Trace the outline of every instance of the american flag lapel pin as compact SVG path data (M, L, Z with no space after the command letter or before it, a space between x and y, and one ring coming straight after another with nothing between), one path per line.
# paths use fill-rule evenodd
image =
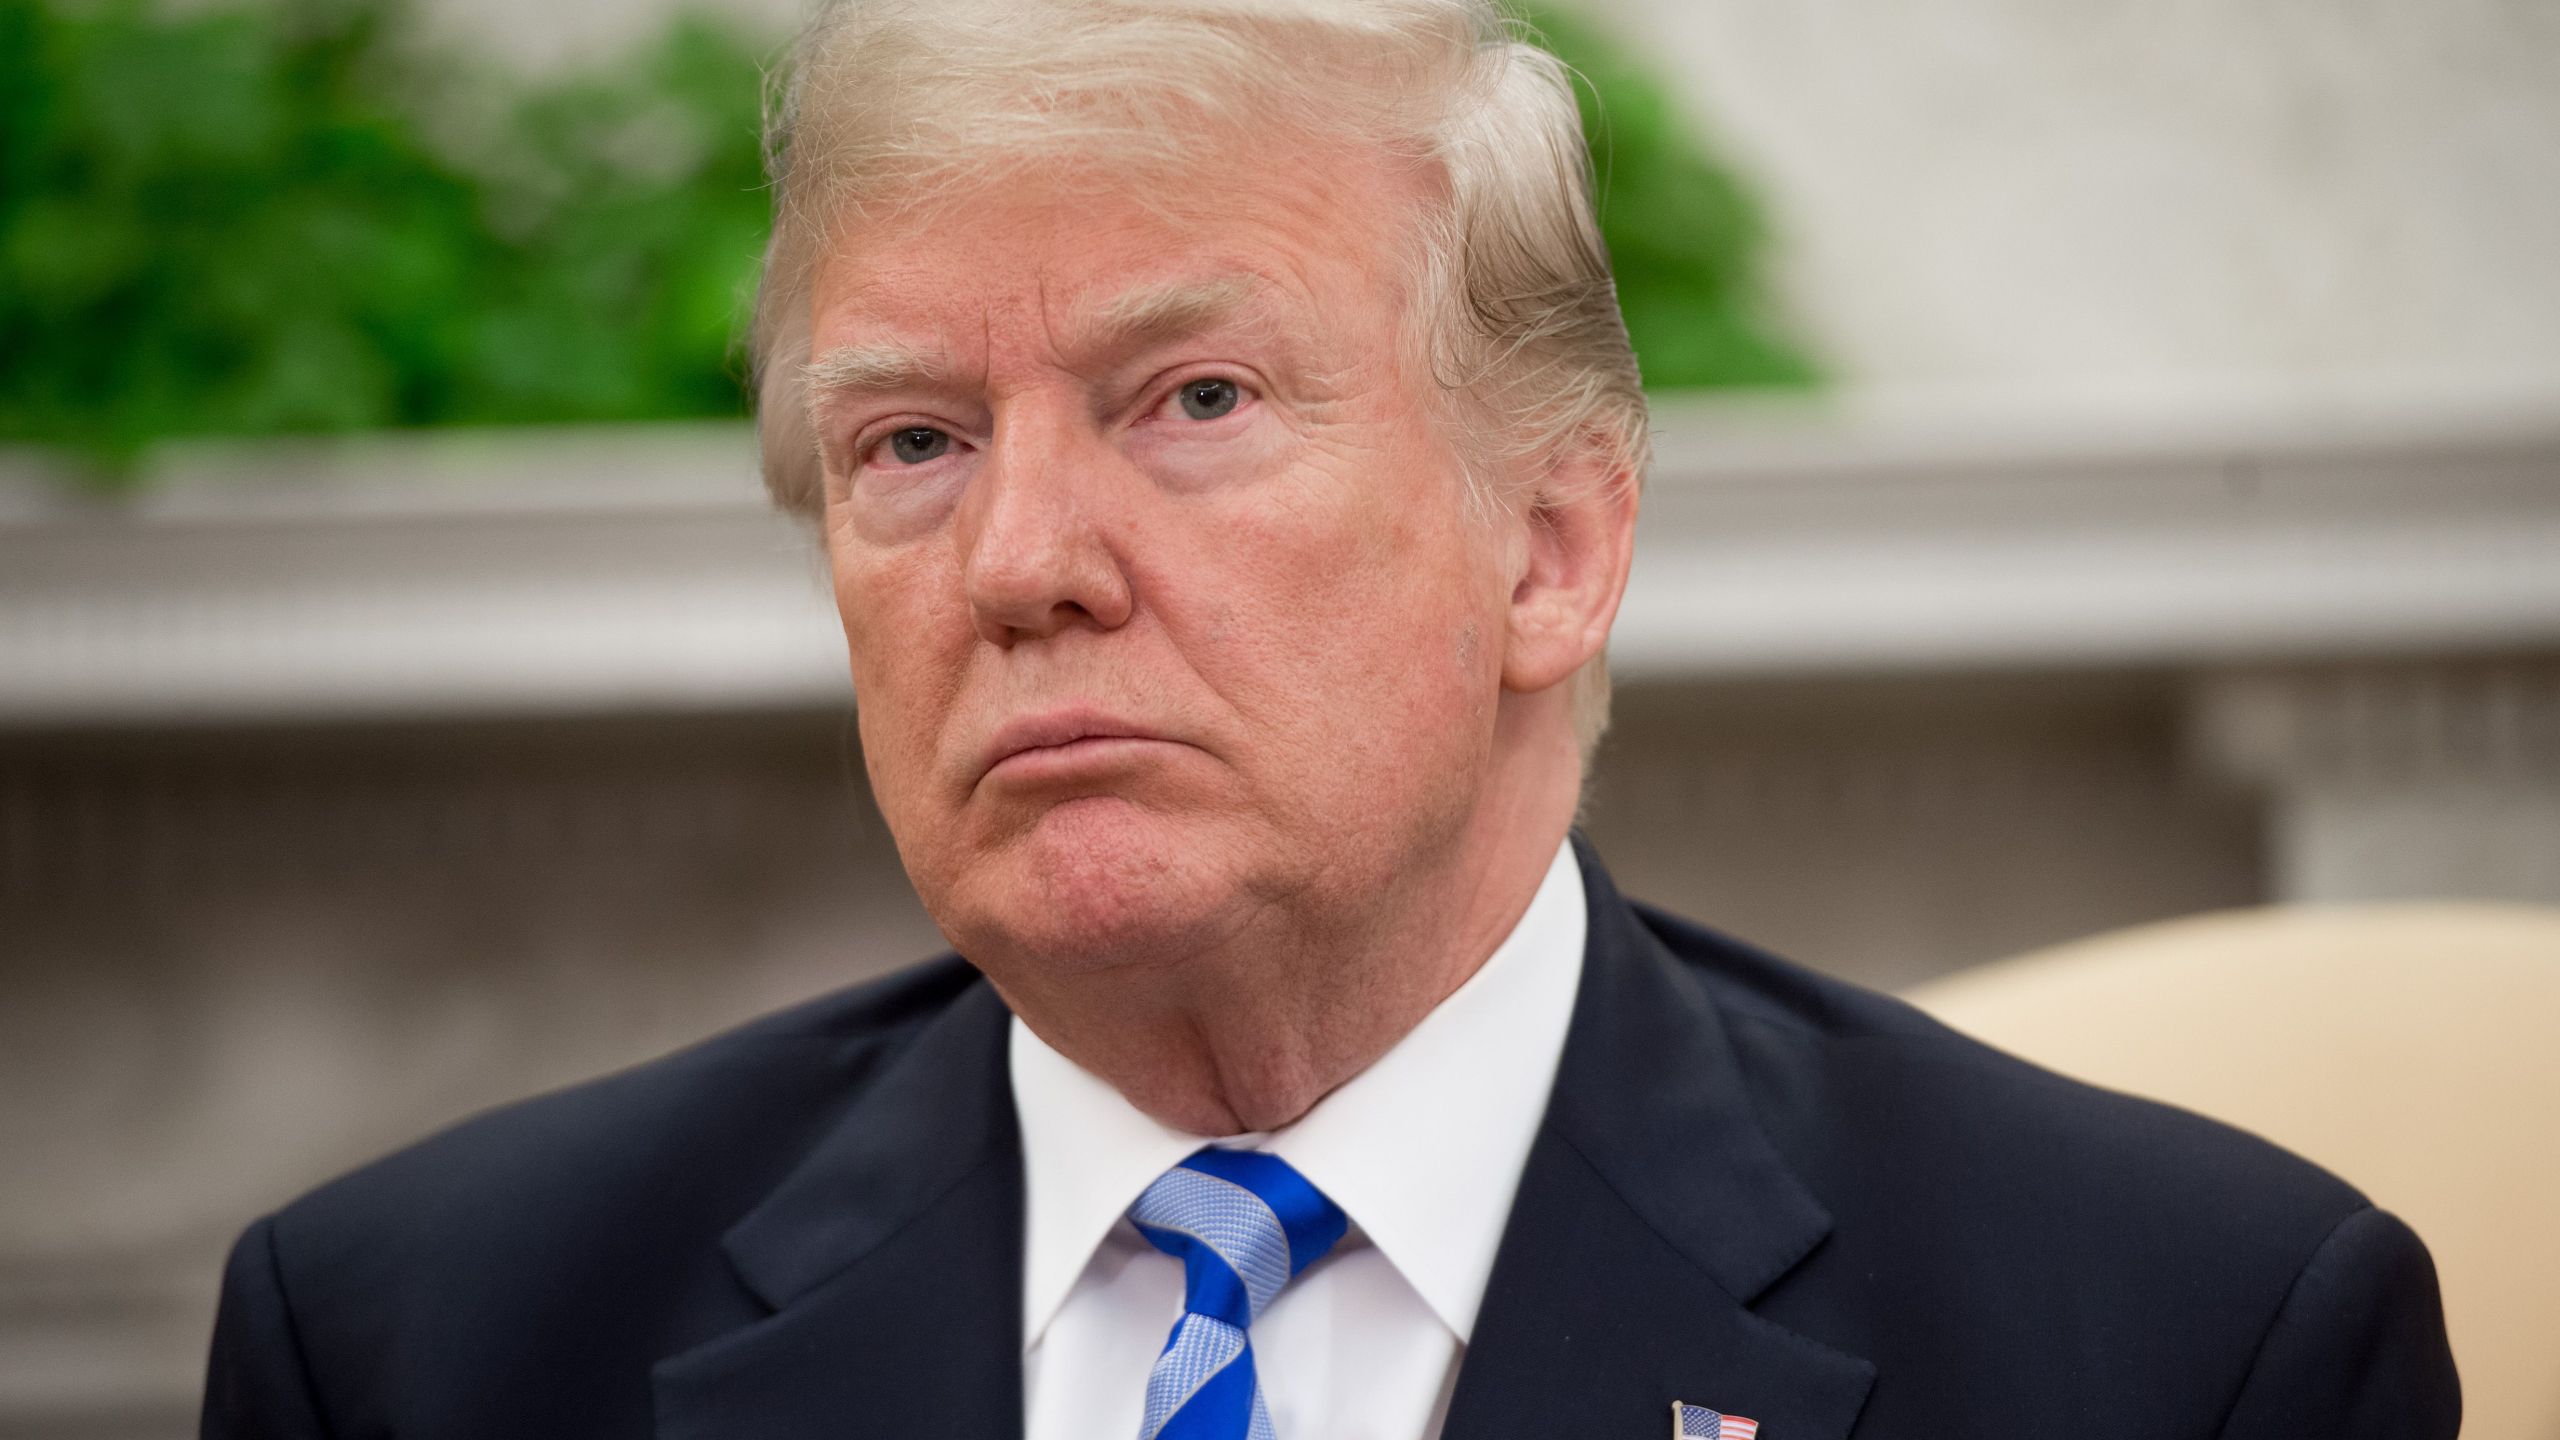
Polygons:
M1760 1422L1743 1417L1728 1415L1705 1407L1674 1401L1672 1405L1672 1440L1756 1440Z

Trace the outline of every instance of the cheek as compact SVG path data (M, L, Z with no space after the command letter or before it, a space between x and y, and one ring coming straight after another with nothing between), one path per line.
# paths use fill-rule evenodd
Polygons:
M827 544L830 586L857 672L869 666L906 666L923 660L932 647L922 642L945 627L947 616L967 627L958 564L949 546L924 536L895 543L883 543L849 517L832 521Z
M1307 744L1295 767L1346 776L1445 746L1472 752L1489 733L1492 695L1499 685L1500 589L1478 539L1455 513L1441 514L1434 497L1384 494L1342 508L1320 525L1304 510L1263 514L1229 532L1233 564L1221 592L1212 663L1233 667L1229 682Z
M831 551L832 587L846 642L865 762L883 809L902 805L911 794L926 793L941 727L950 713L971 633L949 564L923 546L885 553L856 544L839 545Z
M947 522L967 489L979 457L955 455L921 466L866 465L857 470L850 482L843 482L848 493L842 505L844 532L855 545L892 549L918 543Z

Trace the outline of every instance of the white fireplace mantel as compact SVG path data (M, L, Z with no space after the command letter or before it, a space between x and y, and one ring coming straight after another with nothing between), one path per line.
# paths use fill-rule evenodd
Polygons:
M2356 660L2545 647L2560 641L2560 387L2418 397L2157 404L1902 394L1775 406L1678 398L1658 405L1658 458L1613 656L1627 678ZM741 425L402 434L171 448L130 501L83 499L26 456L0 457L0 722L41 725L795 707L840 703L848 694L823 574L804 532L765 509Z

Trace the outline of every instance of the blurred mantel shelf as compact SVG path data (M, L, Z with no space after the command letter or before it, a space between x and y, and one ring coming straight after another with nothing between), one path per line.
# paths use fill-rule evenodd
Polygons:
M1673 397L1657 402L1657 464L1612 657L1628 678L2241 663L2473 652L2560 644L2560 382L2276 400L2235 392L2169 403L1903 393L1780 403ZM27 454L0 455L0 723L52 725L798 707L849 699L824 573L805 530L765 508L747 427L715 424L413 434L169 447L133 499L83 498Z

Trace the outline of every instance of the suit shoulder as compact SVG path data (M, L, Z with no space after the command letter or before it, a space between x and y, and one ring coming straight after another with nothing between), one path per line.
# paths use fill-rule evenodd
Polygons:
M792 1141L825 1125L905 1042L981 981L965 961L945 956L784 1009L631 1068L484 1111L321 1186L277 1213L280 1236L303 1242L403 1230L466 1228L549 1215L574 1225L577 1216L648 1194L669 1205L711 1190L745 1193L770 1167L802 1148Z
M1963 1035L1899 1000L1807 969L1677 917L1641 909L1645 923L1703 984L1724 1018L1762 1122L1776 1142L1827 1190L1909 1196L1934 1181L1937 1194L2001 1193L2001 1203L2044 1214L2066 1232L2076 1217L2095 1229L2153 1226L2195 1242L2280 1249L2283 1265L2298 1264L2341 1220L2369 1206L2364 1197L2333 1174L2255 1135L2180 1108L2073 1080Z
M2338 1427L2295 1423L2346 1394L2407 1409L2420 1433L2449 1434L2455 1390L2428 1261L2417 1238L2342 1180L2262 1139L2197 1114L2071 1080L1963 1036L1896 1000L1821 976L1682 921L1648 911L1642 920L1711 1002L1700 1013L1729 1039L1741 1091L1778 1158L1827 1220L1821 1240L1756 1302L1756 1313L1906 1379L1889 1393L1880 1386L1869 1414L1885 1430L2029 1435L2119 1433L2334 1434ZM2145 1399L2122 1426L2128 1395Z

